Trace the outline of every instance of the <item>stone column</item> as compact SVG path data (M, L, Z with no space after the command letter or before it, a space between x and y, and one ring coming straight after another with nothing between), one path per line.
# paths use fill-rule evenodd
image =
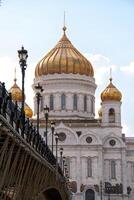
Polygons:
M78 148L76 154L77 152L77 159L76 163L77 161L76 174L76 178L77 182L76 180L77 184L77 192L79 193L80 192L81 178L82 173L81 166L81 159L80 161L81 157L80 151Z
M71 93L67 93L66 98L66 107L67 111L73 111L73 94Z
M50 95L48 94L43 94L43 102L44 100L43 104L45 108L46 104L49 108L50 102Z
M79 112L83 112L84 110L84 95L82 94L78 94L78 110Z
M99 180L97 181L102 181L103 183L103 170L104 166L103 165L104 161L103 163L103 149L101 145L99 148L98 146L98 174Z
M54 110L56 111L60 111L61 109L61 94L60 93L56 93L55 95L54 93Z
M126 194L127 192L127 179L126 166L126 150L127 149L123 148L121 154L122 152L122 165L121 166L122 168L121 173L122 171L121 178L122 176L123 190L123 194Z

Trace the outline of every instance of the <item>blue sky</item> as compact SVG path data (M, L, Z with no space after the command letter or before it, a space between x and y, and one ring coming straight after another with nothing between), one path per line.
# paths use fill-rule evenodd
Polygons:
M8 89L13 84L14 68L15 66L17 69L18 83L21 87L20 76L20 72L17 55L17 50L21 47L22 43L26 49L28 49L29 54L28 63L29 64L26 73L26 83L27 101L31 106L32 104L29 92L32 81L36 64L46 52L55 46L55 45L62 35L63 17L64 10L66 13L66 17L67 35L77 49L90 59L94 67L96 80L98 87L96 93L96 105L98 108L99 102L99 93L105 88L108 83L109 73L109 68L112 67L114 83L123 93L122 108L122 118L124 127L123 131L128 135L132 135L134 127L133 123L134 115L134 97L133 93L134 77L134 16L134 0L86 0L81 1L75 0L40 0L36 1L30 0L26 1L26 0L21 1L15 0L10 1L8 0L3 0L0 10L0 67L1 71L0 76L1 80L6 82Z

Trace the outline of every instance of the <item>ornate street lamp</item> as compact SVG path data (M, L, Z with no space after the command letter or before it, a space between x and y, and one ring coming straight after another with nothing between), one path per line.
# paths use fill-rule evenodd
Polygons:
M60 166L62 170L62 168L63 156L63 148L60 148Z
M25 76L25 72L27 65L26 60L27 62L28 54L27 50L25 50L23 46L22 46L21 50L18 50L18 52L19 62L22 74L22 104L21 108L22 120L22 136L24 136L24 132L25 116L24 110L25 98L24 83Z
M46 146L47 144L47 134L48 124L49 110L49 106L48 108L46 104L46 107L44 109L45 118L46 124L46 129L44 133L44 137L46 137Z
M57 132L55 135L56 149L56 179L57 181L58 168L58 141L59 137Z
M58 141L59 137L57 132L55 135L56 148L56 162L58 159Z
M42 95L41 97L41 92L43 92L42 86L38 83L37 87L36 85L35 87L37 102L37 134L39 134L39 110L40 102Z
M55 126L55 122L51 122L51 126L52 138L52 154L53 152L53 142L54 134Z

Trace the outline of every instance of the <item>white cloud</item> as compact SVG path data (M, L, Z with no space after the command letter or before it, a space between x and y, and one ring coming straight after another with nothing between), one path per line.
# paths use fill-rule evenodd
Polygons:
M121 66L120 69L121 71L129 73L134 73L134 61L130 62L127 66Z
M91 62L94 68L95 74L94 72L95 76L95 77L97 85L101 85L105 82L103 81L110 77L110 68L112 69L112 73L113 72L117 70L117 66L112 64L113 63L111 63L109 58L100 54L90 54L86 53L84 54L87 59Z

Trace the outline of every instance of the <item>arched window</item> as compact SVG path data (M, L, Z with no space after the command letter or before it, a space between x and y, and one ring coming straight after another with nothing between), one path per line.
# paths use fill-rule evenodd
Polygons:
M61 97L61 109L64 110L66 109L66 98L65 94L62 94Z
M76 110L77 110L77 96L78 95L74 94L73 99L73 109Z
M84 110L86 113L87 109L87 97L88 96L84 95Z
M116 177L116 164L114 160L111 160L111 179L115 179Z
M114 123L115 121L115 110L112 108L110 108L109 111L109 121L110 123Z
M53 110L54 108L54 98L52 94L50 96L50 110Z
M87 175L88 177L92 177L92 159L89 157L87 160Z
M89 190L86 190L85 196L85 200L95 200L95 192L91 189L87 189Z

